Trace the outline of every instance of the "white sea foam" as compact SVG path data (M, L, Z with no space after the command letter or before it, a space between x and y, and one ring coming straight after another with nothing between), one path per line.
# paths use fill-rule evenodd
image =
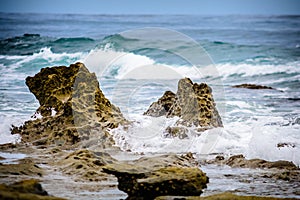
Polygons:
M239 64L232 64L228 63L222 64L217 64L216 66L220 74L223 78L226 78L232 75L241 75L242 77L260 75L265 75L279 73L287 73L285 74L299 73L300 71L299 66L300 68L300 63L298 62L293 62L283 65L277 65L279 66L273 65L264 65L258 64L260 65L246 64L241 63Z
M239 121L229 122L224 122L224 128L217 128L205 131L200 134L192 131L188 134L189 138L184 139L174 138L168 138L164 137L164 131L166 127L175 123L176 119L171 119L162 117L156 118L135 115L137 121L132 126L125 130L121 127L112 131L116 144L124 150L128 150L141 153L178 153L191 152L203 155L207 155L213 153L222 153L226 155L243 154L249 159L254 158L260 158L273 161L278 160L286 160L293 161L295 164L300 165L300 138L298 135L299 125L292 127L288 126L284 127L280 125L266 125L267 122L284 119L273 118L265 119L265 117L253 117L243 122ZM287 143L293 143L295 147L286 146L278 149L277 144L282 142Z
M44 47L37 53L35 53L31 55L18 56L14 55L0 55L0 59L10 60L11 61L15 61L12 65L6 66L12 69L22 67L23 64L32 62L35 63L38 61L43 60L49 62L53 66L57 62L65 61L67 63L74 63L72 62L83 60L84 57L86 57L87 53L80 52L74 53L53 53L50 47ZM40 67L48 67L46 66L37 66Z
M99 77L104 76L108 76L120 79L160 79L177 79L183 77L189 77L193 79L206 78L217 78L223 81L232 76L248 77L274 74L279 73L291 74L300 73L300 62L291 62L284 65L250 64L245 63L233 64L232 63L214 64L203 66L172 65L156 62L155 60L144 55L138 55L133 53L116 51L110 48L98 49L92 50L88 56L84 60L88 68L92 71L96 73ZM284 79L282 80L275 79L274 81L284 81Z
M99 49L91 51L84 61L87 67L98 75L98 77L104 76L108 76L113 77L117 79L178 79L184 77L197 78L204 77L206 71L210 71L212 74L214 66L210 66L204 71L198 67L193 66L186 66L170 65L162 63L157 63L153 59L143 55L139 55L132 53L124 52L120 52L110 49Z
M51 116L54 117L56 115L57 111L53 108L51 108Z
M10 131L12 119L7 116L0 115L0 121L1 119L0 128L1 132L0 133L0 144L11 143L11 142L13 143L20 142L21 136L17 134L13 135L11 135L9 129Z

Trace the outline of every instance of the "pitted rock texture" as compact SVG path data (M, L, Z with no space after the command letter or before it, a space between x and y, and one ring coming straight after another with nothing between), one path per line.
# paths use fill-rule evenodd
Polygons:
M23 142L33 142L38 145L54 143L59 145L70 144L74 144L84 139L89 139L93 134L99 136L103 144L114 142L106 130L118 127L118 125L126 122L119 109L111 103L104 95L100 89L96 75L89 72L87 68L81 63L72 64L68 67L64 66L43 68L40 72L33 77L26 77L26 84L39 102L40 106L35 113L42 117L27 121L21 127L12 127L12 134L18 133L21 134Z
M188 78L183 79L179 80L177 93L175 94L169 91L165 92L163 96L156 102L152 103L149 108L144 114L149 116L156 117L163 116L170 117L174 117L176 116L180 118L176 123L177 127L170 127L166 131L170 133L170 136L174 135L174 133L178 133L178 130L182 129L182 126L189 127L197 127L199 132L210 128L217 127L222 127L222 121L215 104L212 93L212 90L207 84L203 83L200 84L194 83ZM172 130L175 128L177 130Z
M151 104L150 108L143 114L146 115L154 117L166 116L170 110L171 106L172 107L176 100L175 98L176 96L174 93L170 91L166 91L160 99L158 99L158 101Z
M108 164L113 164L111 163L117 162L117 160L111 157L108 153L102 152L95 152L84 149L80 149L71 153L59 161L56 160L52 162L54 162L60 166L61 171L66 174L75 176L75 180L82 181L82 180L95 181L102 181L107 179L107 174L102 172L102 168Z

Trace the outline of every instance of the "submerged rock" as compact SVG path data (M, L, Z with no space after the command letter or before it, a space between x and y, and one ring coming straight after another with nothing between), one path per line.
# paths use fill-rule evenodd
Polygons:
M233 86L231 87L235 88L239 88L254 89L274 89L274 88L267 86L258 85L252 84L242 84Z
M284 143L279 143L277 144L277 148L280 148L278 149L285 147L289 147L294 148L297 146L293 143L287 142L282 142Z
M55 143L59 145L70 144L74 144L84 139L89 139L93 134L98 136L103 140L101 144L110 144L114 142L107 132L108 129L115 128L119 125L126 122L119 109L108 100L101 91L95 74L89 72L87 68L81 63L72 64L68 67L64 66L44 68L37 74L33 77L26 77L26 84L31 92L35 95L41 106L37 110L35 115L38 119L26 121L21 127L12 127L12 134L21 134L23 142L34 142L38 145L43 144Z
M44 190L41 185L37 180L32 179L30 180L25 180L8 185L4 184L0 184L0 198L4 200L4 199L15 200L30 200L34 199L47 200L63 200L63 198L53 197L48 195L47 191Z
M175 94L169 91L165 92L163 96L156 102L152 103L149 108L144 114L149 116L156 117L163 116L170 117L174 117L176 116L180 118L176 123L174 127L168 127L166 131L170 136L178 135L180 136L184 135L187 131L185 127L197 127L196 131L200 132L211 128L218 127L223 127L222 123L221 118L217 110L216 105L214 101L211 88L207 84L203 83L200 84L194 83L188 78L183 79L179 80L177 93ZM182 133L177 134L180 129Z
M188 134L187 136L188 130L184 127L172 127L168 126L165 131L165 133L164 131L165 137L177 137L181 139L188 138Z
M207 187L208 179L205 173L202 172L195 163L191 162L191 155L180 156L174 155L163 155L165 156L160 156L148 158L142 158L132 162L120 163L108 165L103 168L104 172L115 175L118 179L118 188L129 195L128 199L153 199L158 196L165 195L188 195L186 196L200 195L203 189Z

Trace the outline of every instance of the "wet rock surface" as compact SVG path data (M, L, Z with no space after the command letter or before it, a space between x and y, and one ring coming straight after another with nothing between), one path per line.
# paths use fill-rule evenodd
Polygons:
M217 155L214 159L204 160L200 163L205 164L210 164L227 165L231 167L247 168L251 168L256 169L254 168L269 169L278 169L295 170L299 170L299 166L298 168L293 162L289 161L282 160L274 161L268 161L261 159L246 159L244 155L240 154L236 155L234 155L227 158L221 155Z
M109 165L103 168L104 172L115 175L118 179L118 188L128 194L128 199L153 199L158 196L165 195L185 195L192 196L201 194L203 189L207 187L208 177L199 168L196 164L190 161L191 157L189 155L180 157L176 155L166 155L150 158L142 158L132 162L121 163Z
M211 163L225 164L231 167L253 168L272 169L276 169L295 170L299 170L299 169L293 162L281 160L277 161L268 161L261 159L246 159L241 153L240 155L236 155L232 156L227 159L221 156L217 156L216 159Z
M254 89L274 89L274 88L267 86L252 84L242 84L233 86L231 87L235 88L239 88Z
M26 84L31 92L35 95L41 106L37 110L35 116L38 119L26 121L21 127L12 127L12 134L20 133L23 142L35 142L35 145L42 145L54 143L58 145L74 144L80 141L89 139L93 134L102 137L102 144L112 144L113 142L106 130L111 128L115 128L120 124L126 122L119 109L108 100L101 91L95 74L89 72L87 68L81 63L77 63L69 66L70 67L63 66L47 68L43 68L40 72L33 77L26 77Z
M285 147L295 148L296 146L296 144L292 143L278 143L277 145L277 149L278 147L279 149Z
M149 116L156 117L163 116L170 117L174 117L176 116L180 118L174 126L167 128L166 132L170 134L166 136L174 136L179 135L184 136L183 132L187 131L185 127L197 127L196 131L200 132L211 128L218 127L222 127L222 121L215 104L212 93L212 89L208 85L204 83L199 84L197 83L193 83L188 77L183 79L179 80L177 93L175 94L169 91L165 92L163 96L156 102L152 103L149 108L144 114Z
M15 163L10 163L6 164L0 163L0 176L4 177L12 175L25 175L33 177L41 177L43 174L43 169L36 164L33 159L29 158L26 158L22 159L17 161L19 162Z
M106 165L111 164L118 161L117 160L111 157L108 153L102 152L93 152L85 149L81 149L73 152L68 155L59 161L58 161L57 165L60 166L60 170L64 173L68 175L76 175L75 181L76 180L98 181L107 180L108 177L107 174L102 172L102 168Z
M272 179L275 181L287 181L291 184L300 186L300 169L293 162L281 160L275 161L268 161L261 159L246 159L243 155L235 155L228 158L224 158L224 156L216 156L216 158L212 160L208 160L201 162L203 165L210 164L214 164L222 166L223 165L227 165L233 168L243 168L256 169L267 170L265 171L261 171L261 173L252 175L251 179L255 179L255 177L258 179ZM227 175L230 176L232 175Z
M169 91L166 91L161 98L159 98L157 102L153 102L150 106L148 110L143 114L146 115L154 117L166 116L169 114L170 110L173 106L176 101L176 96L173 92Z
M156 200L276 200L280 198L270 197L251 196L241 196L227 192L225 193L217 194L209 196L203 197L183 197L185 196L179 197L160 197L154 199ZM286 200L296 200L296 198L283 198Z
M53 197L48 195L47 191L44 190L41 185L37 180L31 179L29 180L25 180L13 183L13 184L6 185L8 184L0 184L0 198L4 200L31 200L35 199L46 200L63 200L63 198Z

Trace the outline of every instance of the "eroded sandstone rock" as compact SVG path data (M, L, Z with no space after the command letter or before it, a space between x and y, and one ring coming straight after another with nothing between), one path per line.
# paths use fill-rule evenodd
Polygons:
M35 141L36 145L55 143L59 145L70 144L75 144L81 140L88 139L93 135L99 136L102 140L102 144L110 144L114 142L107 132L108 129L115 128L120 124L126 122L119 109L108 100L101 91L95 74L89 72L87 68L81 63L72 64L68 67L64 66L43 68L40 72L33 77L26 77L26 84L31 92L35 95L40 104L35 116L41 116L34 120L26 121L21 127L12 127L12 134L18 133L21 134L23 142L31 142Z
M170 134L165 136L178 136L183 137L187 131L186 127L196 127L196 131L200 132L211 128L218 127L223 127L222 123L221 118L217 110L216 105L214 101L211 88L207 84L203 83L200 84L194 83L188 78L183 79L179 80L177 93L175 94L169 91L165 92L163 96L156 102L152 103L149 108L144 114L149 116L156 117L163 116L170 117L174 117L176 116L180 118L175 125L176 126L168 127L166 132Z
M154 117L167 116L169 112L171 107L173 106L176 101L175 97L177 96L172 92L170 91L166 91L161 98L159 98L157 102L153 102L150 106L148 110L143 114L146 115Z

